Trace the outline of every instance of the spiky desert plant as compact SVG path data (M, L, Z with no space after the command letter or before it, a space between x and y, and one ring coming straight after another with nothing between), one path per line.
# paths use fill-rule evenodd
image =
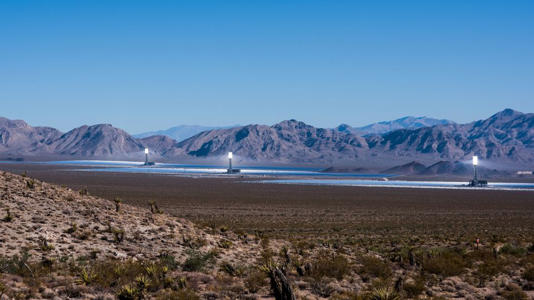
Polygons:
M117 243L121 243L124 239L124 237L125 233L123 229L113 228L112 231L114 238Z
M28 180L27 179L26 184L27 188L32 189L36 188L35 187L35 181L32 179Z
M80 272L79 277L80 275L80 279L79 282L85 285L90 285L96 278L97 277L95 273L91 270L87 268L83 268Z
M399 300L400 296L391 288L386 286L382 286L376 288L372 290L369 298L372 300Z
M114 199L115 207L115 211L118 212L120 211L121 203L122 203L122 199L117 197L115 198Z
M177 286L181 289L185 289L187 286L187 281L185 277L180 277L177 282Z
M150 200L149 203L150 209L153 214L158 213L158 214L162 213L162 212L155 201L154 200Z
M151 282L149 278L143 275L140 275L135 278L135 282L137 283L137 287L139 291L143 291L147 289L150 286Z
M289 281L278 265L271 260L270 260L258 268L266 273L270 280L271 288L276 300L295 300L296 298Z
M123 285L118 292L117 297L117 299L122 300L134 300L138 298L138 296L139 292L138 292L137 288L131 285Z

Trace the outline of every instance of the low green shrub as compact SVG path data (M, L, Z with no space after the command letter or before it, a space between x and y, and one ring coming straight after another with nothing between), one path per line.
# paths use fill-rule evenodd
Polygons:
M408 281L403 284L403 289L405 293L408 298L415 298L424 292L425 288L425 282L424 278L420 277L416 277L413 281Z
M259 270L254 270L249 273L248 274L245 280L245 286L251 293L255 293L261 289L262 287L266 285L266 281L267 277L266 273Z
M514 284L509 284L507 287L499 292L502 297L507 300L527 300L528 298L527 294L523 291L522 291L520 287Z
M517 246L507 243L499 250L499 254L503 254L510 255L518 257L523 256L527 254L527 249L519 246Z
M444 250L435 254L430 257L423 260L423 271L439 275L446 276L453 276L462 274L465 270L467 263L464 258L462 254L457 251L453 250Z
M215 261L214 252L202 253L191 249L188 253L188 258L183 262L182 269L185 271L200 271L206 267L209 264L213 263Z
M321 279L319 278L326 277L335 278L341 280L346 275L350 272L350 264L348 260L342 255L321 255L311 263L310 276L316 279Z
M360 260L362 266L357 270L360 275L364 280L368 280L371 278L380 278L385 279L390 277L392 273L390 265L379 258L372 256L363 256Z

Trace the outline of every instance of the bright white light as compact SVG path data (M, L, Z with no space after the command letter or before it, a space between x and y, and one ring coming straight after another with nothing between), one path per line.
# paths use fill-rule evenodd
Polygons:
M478 164L478 156L473 156L473 158L472 162L474 166L477 166Z
M147 148L146 147L144 151L146 155L147 154L149 153L149 149Z
M233 158L233 153L232 152L228 152L228 158L231 159Z

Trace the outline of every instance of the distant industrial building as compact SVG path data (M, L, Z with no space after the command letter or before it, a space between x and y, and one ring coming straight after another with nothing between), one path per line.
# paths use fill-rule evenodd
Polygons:
M485 180L480 180L478 177L478 172L477 167L479 162L478 157L479 156L473 156L472 161L474 173L473 179L469 182L468 186L475 187L483 187L487 186L488 182Z
M517 173L515 174L520 175L533 175L534 173L534 171L517 171Z
M241 170L232 167L232 162L233 154L232 152L228 152L229 168L227 169L227 173L229 174L233 174L240 173Z
M155 163L150 161L149 160L148 153L149 155L149 149L147 148L146 147L144 151L145 155L145 161L144 165L147 166L151 166L155 165Z

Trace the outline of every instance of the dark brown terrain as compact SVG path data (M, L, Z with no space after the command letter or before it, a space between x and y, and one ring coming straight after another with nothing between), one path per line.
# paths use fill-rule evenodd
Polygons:
M430 238L446 234L451 237L491 237L498 234L507 239L513 239L527 233L534 235L534 193L526 191L481 191L356 187L310 186L251 183L251 178L197 177L175 176L152 174L135 174L69 171L67 167L45 166L25 164L3 164L0 169L21 173L26 172L30 176L49 182L68 186L76 190L87 188L92 194L109 199L120 197L127 203L144 207L149 200L157 201L165 211L174 215L187 218L200 224L218 226L225 225L232 229L251 232L260 231L273 236L288 237L294 234L318 237L328 234L344 237L355 237L361 234L367 236L370 228L377 232L388 232L383 238L385 243L392 236L409 236L416 233L426 235Z
M231 177L187 177L162 175L79 172L60 167L24 164L1 164L1 169L69 187L75 190L88 190L90 194L111 200L119 196L125 203L147 209L149 201L155 201L163 212L190 220L208 232L233 231L239 236L253 236L272 245L290 244L289 251L295 255L288 273L300 295L307 295L308 299L334 297L341 299L399 299L395 298L368 298L381 291L404 298L434 298L439 297L452 298L525 299L534 295L534 193L521 191L450 190L307 186L249 183L247 178ZM312 265L327 263L319 261L322 251L329 251L333 256L326 270L313 270L308 274L300 268L308 263ZM337 259L343 260L348 269L335 264ZM405 284L405 288L394 285L400 280ZM275 246L272 250L276 253L281 250Z

